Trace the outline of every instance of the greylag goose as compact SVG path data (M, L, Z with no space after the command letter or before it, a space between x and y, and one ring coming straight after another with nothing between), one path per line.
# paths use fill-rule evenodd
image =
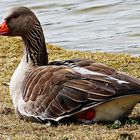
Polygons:
M16 114L22 118L39 122L43 122L52 121L58 122L66 117L68 119L73 118L80 121L85 123L89 123L101 121L112 121L128 116L132 111L134 107L140 100L140 80L131 77L125 74L115 71L114 69L102 64L93 62L92 60L81 59L77 59L60 61L56 61L48 63L48 56L43 33L40 23L34 13L29 9L25 7L16 7L11 10L9 15L5 17L4 21L0 25L0 35L9 36L20 36L24 43L24 53L20 63L12 76L10 83L10 94L15 110Z

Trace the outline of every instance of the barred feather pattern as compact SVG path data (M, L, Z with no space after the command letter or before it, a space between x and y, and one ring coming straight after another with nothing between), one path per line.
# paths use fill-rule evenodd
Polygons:
M28 62L30 58L34 65L36 65L40 66L43 65L47 65L48 63L48 56L46 48L45 40L43 32L39 21L36 21L35 27L31 30L29 31L27 35L22 37L26 47L27 58L27 62Z
M34 69L29 72L25 78L21 88L22 92L23 99L25 103L24 109L26 113L26 116L34 118L41 121L50 120L58 121L66 117L73 116L78 113L95 107L102 103L110 101L122 96L131 95L140 93L140 81L124 74L117 72L113 69L105 65L98 63L94 63L93 61L85 60L67 60L65 61L58 61L52 62L47 66L42 66Z

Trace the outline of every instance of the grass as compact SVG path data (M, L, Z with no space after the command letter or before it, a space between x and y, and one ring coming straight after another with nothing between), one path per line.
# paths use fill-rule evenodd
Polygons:
M68 124L60 124L57 126L52 126L48 127L47 125L38 123L28 122L21 120L15 115L13 105L9 93L9 87L5 83L9 82L11 76L18 64L22 56L22 45L21 39L17 38L0 37L0 140L6 139L11 140L95 140L100 140L102 139L107 140L111 140L140 139L140 122L139 115L140 115L139 111L140 105L138 104L133 111L129 119L124 120L119 128L117 127L112 127L115 125L112 123L101 123L97 124L97 123L89 125L72 123ZM98 52L94 53L89 52L75 51L67 50L57 47L53 45L48 45L49 57L50 61L55 60L60 60L74 58L85 58L94 60L94 61L103 63L108 65L118 70L129 74L135 77L140 78L140 57L132 57L126 54L120 54L102 53Z

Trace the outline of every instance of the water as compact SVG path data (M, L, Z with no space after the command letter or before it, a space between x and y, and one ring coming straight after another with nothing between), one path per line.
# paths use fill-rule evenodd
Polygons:
M64 48L68 49L81 50L92 51L115 52L120 52L129 53L133 55L140 55L140 0L36 0L38 1L30 0L0 0L0 21L2 18L9 9L15 6L27 6L33 10L38 17L42 24L45 35L46 41L50 43L53 43Z

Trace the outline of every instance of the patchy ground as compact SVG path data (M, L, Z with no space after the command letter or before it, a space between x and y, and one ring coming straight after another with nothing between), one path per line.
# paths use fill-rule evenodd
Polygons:
M123 140L140 139L140 110L140 106L138 103L129 119L124 120L119 128L115 129L114 124L112 123L103 123L97 124L97 123L89 125L81 124L76 124L72 123L68 124L60 124L57 126L52 126L48 127L47 125L43 124L35 123L31 122L27 122L16 117L11 100L9 93L9 87L6 85L9 81L11 76L18 64L22 55L22 43L20 38L14 38L0 37L0 140L6 139L11 140L70 140L119 140L117 139ZM129 74L135 77L140 78L140 57L131 57L130 55L122 54L98 53L100 52L94 53L88 52L74 51L66 50L52 45L48 45L49 57L50 61L55 60L60 60L74 58L86 58L94 60L108 65L118 70Z

